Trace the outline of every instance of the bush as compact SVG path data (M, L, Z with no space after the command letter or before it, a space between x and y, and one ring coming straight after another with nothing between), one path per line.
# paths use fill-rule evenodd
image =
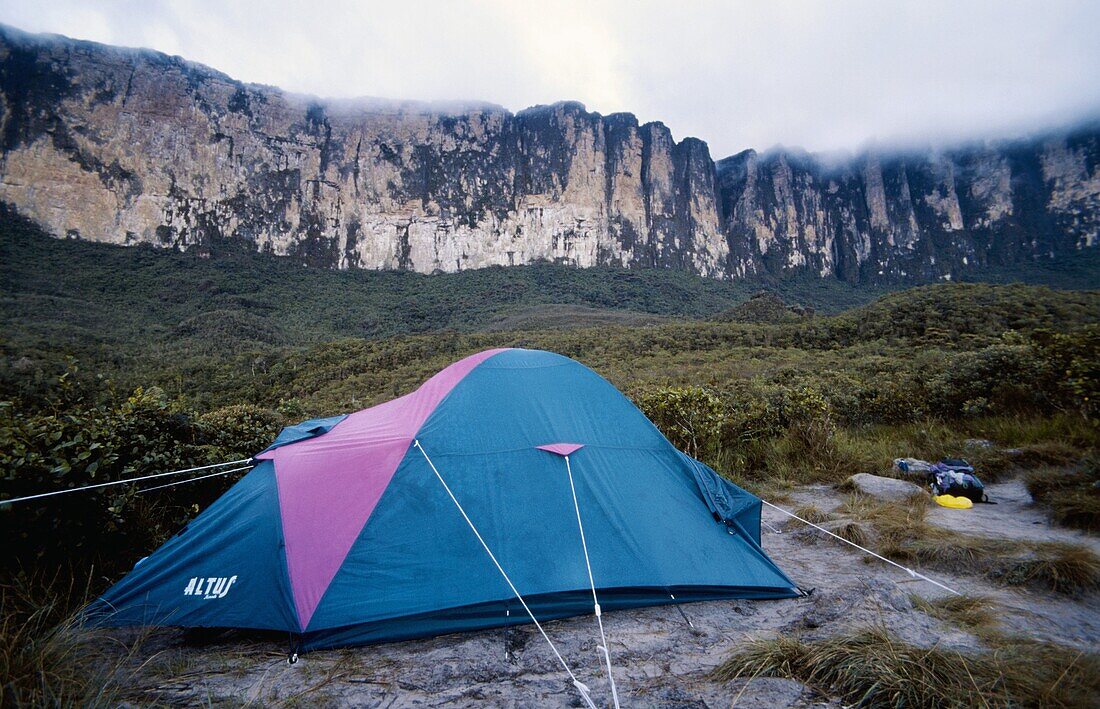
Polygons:
M765 440L782 435L786 427L784 408L785 392L782 388L774 386L766 387L739 379L721 393L726 406L725 416L719 433L722 448L736 450L758 441Z
M62 414L20 415L10 402L0 403L0 496L7 499L203 465L251 455L269 444L278 430L278 415L256 407L228 407L201 418L169 401L161 389L137 390L130 397L114 405L76 405ZM157 546L232 484L239 475L213 478L144 495L139 490L162 482L113 486L0 508L0 531L7 545L3 566L8 572L78 562L84 569L94 564L108 575L125 568Z
M944 369L929 382L928 395L934 411L942 415L952 417L962 416L971 418L985 415L1041 410L1045 393L1034 385L1040 374L1040 365L1034 355L1033 349L1025 345L997 344L974 352L961 353L950 358Z
M1100 326L1089 325L1071 333L1063 333L1046 330L1039 330L1032 333L1029 338L1031 346L1037 357L1042 363L1042 385L1053 394L1058 404L1076 409L1085 417L1095 419L1100 415Z
M719 434L726 419L725 408L720 398L709 388L698 386L682 387L663 387L643 394L638 401L639 406L645 414L677 448L696 458L702 458L704 453L716 454L720 447Z
M788 392L785 407L786 418L789 422L788 429L788 438L793 445L795 455L803 454L808 457L808 462L818 459L830 459L835 457L835 443L834 438L836 431L830 402L819 389L809 386L802 386Z
M199 417L199 422L211 446L210 457L225 460L248 458L270 445L285 423L281 414L250 404L239 404L220 408Z

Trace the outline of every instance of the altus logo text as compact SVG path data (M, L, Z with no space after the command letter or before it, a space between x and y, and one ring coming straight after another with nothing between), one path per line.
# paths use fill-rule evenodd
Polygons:
M207 599L215 599L225 597L234 583L237 579L236 575L229 577L208 577L210 578L197 577L191 578L184 590L184 595L197 596Z

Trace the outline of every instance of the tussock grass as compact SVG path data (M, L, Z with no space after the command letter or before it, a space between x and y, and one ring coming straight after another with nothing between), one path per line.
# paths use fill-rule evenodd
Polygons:
M1045 466L1064 466L1079 462L1082 457L1082 449L1060 441L1050 441L1020 447L1016 459L1017 465L1023 468L1031 468Z
M859 493L859 488L854 482L851 477L849 477L834 486L837 491L851 494L855 494Z
M832 517L830 513L823 511L814 505L810 504L801 506L795 509L793 514L798 516L807 521L817 524L821 524L830 520ZM798 520L790 520L797 524Z
M140 639L127 647L102 631L81 628L77 614L70 609L81 607L88 596L87 587L77 587L70 575L66 583L60 571L53 579L29 579L20 576L0 589L0 706L118 706L131 675L126 668L140 644Z
M1079 545L1064 543L1043 543L1030 545L1035 557L1008 561L1003 567L994 567L987 574L994 578L1003 577L1005 582L1011 585L1038 584L1057 592L1072 594L1100 588L1100 558L1088 548Z
M1012 586L1032 585L1056 592L1071 595L1100 588L1100 557L1086 547L1067 543L1012 541L979 537L955 533L932 526L926 526L904 529L895 526L880 553L898 560L904 560L951 572L977 573L997 582Z
M996 625L996 617L993 611L994 601L988 597L969 595L944 597L933 600L927 599L917 594L911 594L910 599L916 609L926 614L960 628L972 631L987 631Z
M974 466L977 477L985 483L992 483L999 482L1008 478L1019 469L1022 458L1022 454L1014 454L1004 449L998 448L969 448L964 451L962 457Z
M867 546L870 540L870 538L866 530L861 524L854 522L847 522L832 529L833 533L848 541L861 546Z
M1047 441L1034 444L1024 445L1013 449L997 448L967 450L964 456L974 467L979 478L986 482L998 482L1020 471L1043 466L1065 466L1080 460L1083 454L1082 450L1059 441Z
M753 471L755 476L765 479L779 478L800 485L823 482L839 483L854 473L889 469L892 458L884 445L880 450L873 450L865 444L860 434L847 429L836 429L824 425L793 426L782 435L752 443L735 463L735 468ZM887 461L884 468L882 460Z
M987 417L965 425L966 437L990 439L1003 447L1050 453L1053 449L1082 451L1100 446L1100 430L1086 418L1075 414L1058 413L1048 416L999 416Z
M805 520L815 524L822 524L831 520L833 515L820 509L813 504L798 506L793 513ZM789 517L782 525L783 530L791 532L799 532L806 531L811 533L815 536L824 536L819 532L804 524L800 521Z
M979 478L986 482L997 482L1021 470L1043 465L1067 465L1077 461L1090 450L1100 446L1100 430L1081 417L1059 414L1048 417L987 417L974 422L945 423L931 420L891 425L880 424L861 427L840 427L828 436L814 440L804 437L783 437L765 442L754 450L750 467L800 482L841 482L854 473L864 472L896 478L891 466L896 457L910 457L934 461L950 456L963 457L972 463ZM996 444L993 448L968 447L964 442L971 438L990 439Z
M1100 657L1048 644L1012 639L984 653L965 653L936 647L922 648L898 640L882 627L851 634L810 642L794 638L779 638L754 641L748 648L733 655L716 670L713 676L722 681L760 677L779 677L793 679L860 707L987 707L1034 706L1068 707L1087 706L1100 694Z
M745 480L732 475L734 482L756 496L775 504L789 504L794 500L791 495L797 484L788 479L780 478L771 479L764 481Z
M838 524L828 524L837 521L837 514L823 511L814 505L810 504L798 507L794 510L794 514L808 522L822 526L842 538L859 545L864 546L869 542L869 536L865 528L860 523L849 521ZM791 518L783 524L783 528L788 531L804 533L807 538L812 540L825 539L826 535L818 530L805 524L799 520Z
M1100 531L1100 460L1089 458L1079 469L1040 468L1029 473L1026 478L1027 487L1035 502L1046 509L1055 523L1096 533Z
M857 492L849 495L843 504L838 508L837 512L874 525L882 530L887 532L905 528L914 525L924 525L926 512L930 502L926 494L915 494L903 500L891 501L884 501Z

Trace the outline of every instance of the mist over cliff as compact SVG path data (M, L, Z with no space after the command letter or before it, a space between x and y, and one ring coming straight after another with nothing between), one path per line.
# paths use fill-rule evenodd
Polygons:
M704 141L689 137L677 143L665 125L639 122L630 114L599 115L572 101L512 112L490 104L430 104L378 100L328 101L238 82L211 69L159 53L29 34L0 26L0 198L56 236L116 243L186 247L224 238L246 239L257 248L325 267L448 271L545 260L582 266L671 267L721 279L803 272L855 282L943 279L977 267L1053 258L1095 245L1100 224L1100 128L1087 127L1020 141L973 145L951 150L869 151L845 161L825 160L795 150L749 151L714 162Z

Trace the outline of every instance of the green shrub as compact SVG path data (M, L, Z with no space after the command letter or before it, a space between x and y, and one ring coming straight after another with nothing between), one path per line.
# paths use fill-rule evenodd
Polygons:
M247 458L266 448L273 440L286 423L282 415L265 408L249 404L238 404L217 409L200 416L198 420L205 434L207 440L212 447L210 457L225 460Z
M719 434L726 419L725 408L720 398L709 388L698 386L682 387L664 387L642 394L638 403L643 412L675 446L694 457L701 458L705 454L717 453L719 445Z
M1030 344L1042 363L1042 379L1037 383L1050 392L1057 403L1076 409L1087 418L1097 418L1100 414L1100 326L1088 325L1070 333L1057 332L1043 329L1030 334Z
M253 406L228 407L199 417L168 400L161 389L137 390L130 397L113 405L72 406L63 414L22 415L10 402L0 403L0 495L6 499L177 470L251 455L268 445L278 430L279 415ZM195 513L215 500L240 474L212 478L142 495L139 490L162 482L128 485L117 485L0 507L0 532L7 541L1 569L14 570L64 564L77 559L85 567L96 564L107 574L124 569L175 533Z
M788 437L792 444L794 455L804 454L809 460L833 458L835 451L835 444L834 440L836 429L829 400L817 387L804 386L788 391L785 407L786 418L789 422L788 429Z
M977 351L960 353L950 358L942 371L932 378L928 385L928 394L935 411L941 415L975 417L991 414L1003 414L1018 411L1030 411L1042 408L1043 392L1034 386L1041 369L1032 349L1026 345L996 344Z

